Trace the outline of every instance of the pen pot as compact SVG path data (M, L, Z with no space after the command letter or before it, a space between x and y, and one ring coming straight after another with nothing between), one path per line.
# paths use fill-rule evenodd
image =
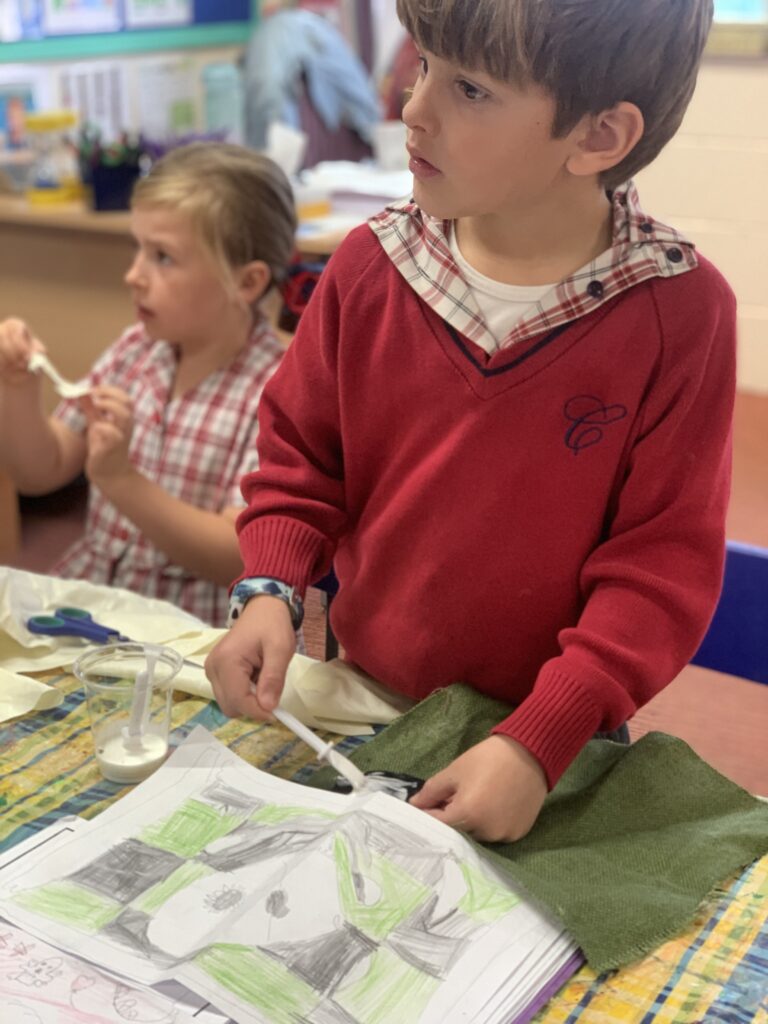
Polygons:
M84 687L97 763L104 777L118 783L140 782L162 764L167 754L171 718L172 682L182 666L182 656L170 648L126 642L105 645L88 651L74 662L73 671Z
M125 210L129 208L131 195L134 185L140 174L139 164L131 163L109 165L101 163L93 166L91 173L91 183L93 208L98 211L106 211Z

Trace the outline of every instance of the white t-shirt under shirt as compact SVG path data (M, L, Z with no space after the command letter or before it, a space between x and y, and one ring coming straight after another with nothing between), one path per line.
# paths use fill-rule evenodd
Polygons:
M550 284L534 286L520 286L499 282L480 273L467 262L459 248L455 229L453 226L449 235L449 244L451 253L467 283L471 287L490 334L496 339L497 345L493 349L487 336L478 340L479 344L491 354L498 348L498 344L509 334L512 328L532 307L536 305L554 285Z

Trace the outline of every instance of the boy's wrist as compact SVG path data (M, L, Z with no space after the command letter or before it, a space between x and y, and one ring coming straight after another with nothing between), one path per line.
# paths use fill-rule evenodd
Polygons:
M269 577L248 577L238 582L234 587L230 596L230 604L227 625L231 626L239 617L248 602L251 598L264 595L273 597L283 601L289 609L294 630L298 630L302 624L304 613L303 601L295 588L279 580Z

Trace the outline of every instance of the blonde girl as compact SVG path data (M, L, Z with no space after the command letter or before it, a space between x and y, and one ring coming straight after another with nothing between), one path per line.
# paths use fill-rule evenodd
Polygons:
M242 571L234 525L241 506L240 477L256 468L257 407L263 386L276 369L283 350L260 308L265 295L283 279L294 246L295 216L290 184L276 165L263 156L235 145L198 143L171 151L135 186L130 223L137 251L125 278L136 309L136 323L103 353L87 375L88 397L61 403L50 417L43 412L40 377L26 369L31 352L45 348L26 324L15 318L0 324L0 459L22 493L39 494L58 489L84 472L91 484L85 533L49 571L53 574L115 585L170 601L216 626L225 623L228 583Z

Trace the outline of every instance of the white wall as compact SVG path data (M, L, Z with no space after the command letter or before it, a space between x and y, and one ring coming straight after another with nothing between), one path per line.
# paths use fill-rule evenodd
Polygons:
M768 60L720 61L711 58L702 65L696 91L680 131L655 162L636 177L643 206L651 215L676 227L690 237L705 256L712 260L729 280L739 303L739 352L738 383L741 390L768 394Z
M375 51L373 73L376 80L380 80L387 70L396 53L405 33L397 17L395 5L393 0L371 0L371 9L373 18Z

